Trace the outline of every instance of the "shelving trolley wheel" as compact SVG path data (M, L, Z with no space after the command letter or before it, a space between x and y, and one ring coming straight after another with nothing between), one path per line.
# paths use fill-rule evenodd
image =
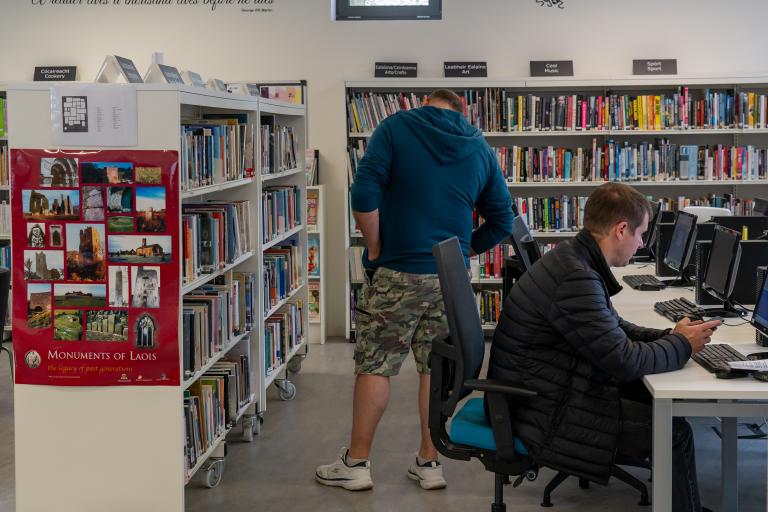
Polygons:
M296 394L296 387L290 380L284 380L277 384L280 390L280 396L281 400L286 401L290 401L294 399Z
M299 373L302 367L303 357L298 355L296 355L288 362L287 367L288 371L292 373Z
M253 423L253 431L254 435L259 435L261 431L261 428L264 422L264 418L263 414L259 414L255 417L255 421Z
M259 422L255 415L247 415L242 418L242 428L243 440L246 442L252 442L254 434L257 434L255 424Z
M204 484L209 488L213 488L219 485L223 475L225 464L224 459L210 459L203 470L205 471Z

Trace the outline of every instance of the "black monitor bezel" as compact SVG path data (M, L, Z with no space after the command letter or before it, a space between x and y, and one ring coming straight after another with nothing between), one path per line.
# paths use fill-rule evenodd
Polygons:
M676 216L672 234L669 245L664 256L664 263L681 275L683 275L689 263L696 237L697 229L697 216L683 211L678 211ZM683 251L682 258L680 262L680 267L673 266L669 260L669 252L672 246L672 240L674 240L674 234L681 216L687 216L691 218L692 222L692 226L689 232Z
M754 201L753 212L753 216L757 212L757 216L768 216L768 198L762 198L756 197L752 200ZM757 209L758 202L760 202L764 208L763 210Z
M662 216L663 205L661 201L659 201L656 206L653 217L650 221L644 242L644 247L648 248L652 248L656 238L656 232Z
M755 319L761 299L763 296L763 292L768 284L768 272L765 272L764 278L759 290L752 316L750 320L750 324L759 332L764 336L768 338L768 327L757 323Z
M734 288L739 266L741 250L740 240L742 235L737 231L719 225L715 225L712 243L709 252L706 269L702 281L702 288L715 297L723 301L729 301ZM731 250L731 256L727 271L725 282L725 289L721 291L714 288L707 281L713 256L718 232L721 232L731 237L735 238L736 242Z
M523 266L525 271L528 271L536 261L531 261L530 253L527 249L527 245L531 243L536 244L535 238L533 237L523 216L518 215L514 218L512 231L510 234L510 240L516 255ZM524 233L520 240L516 239L515 235L518 231L518 226L521 224L524 229ZM533 248L538 250L538 245ZM537 257L541 256L539 253Z

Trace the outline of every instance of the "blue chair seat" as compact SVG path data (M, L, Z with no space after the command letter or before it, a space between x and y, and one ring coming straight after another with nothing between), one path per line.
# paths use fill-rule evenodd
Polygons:
M467 401L466 403L457 414L453 416L450 428L450 435L452 443L465 445L483 449L495 451L496 445L492 429L485 415L482 398L474 398ZM516 437L514 440L515 451L521 455L528 455L528 452L520 439Z

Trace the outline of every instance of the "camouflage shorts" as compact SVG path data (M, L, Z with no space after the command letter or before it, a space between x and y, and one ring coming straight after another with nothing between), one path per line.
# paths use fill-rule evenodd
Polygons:
M412 348L419 373L430 374L428 362L432 341L448 332L447 320L437 275L433 274L422 275L406 273L384 268L378 268L370 282L367 274L356 313L356 346L355 351L356 373L389 376L397 375L404 360Z

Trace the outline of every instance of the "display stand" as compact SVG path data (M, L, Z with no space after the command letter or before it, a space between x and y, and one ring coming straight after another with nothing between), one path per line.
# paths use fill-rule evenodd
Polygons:
M319 262L316 272L316 276L309 272L309 294L315 294L314 298L310 296L310 304L317 304L317 315L313 319L313 313L310 314L310 324L309 339L311 343L325 343L326 337L325 327L326 323L326 307L325 292L326 284L325 279L326 260L325 211L325 185L307 186L308 194L308 209L312 208L310 204L312 197L316 197L315 209L316 221L315 227L308 228L308 239L310 243L310 251L314 246L317 251L316 261Z

